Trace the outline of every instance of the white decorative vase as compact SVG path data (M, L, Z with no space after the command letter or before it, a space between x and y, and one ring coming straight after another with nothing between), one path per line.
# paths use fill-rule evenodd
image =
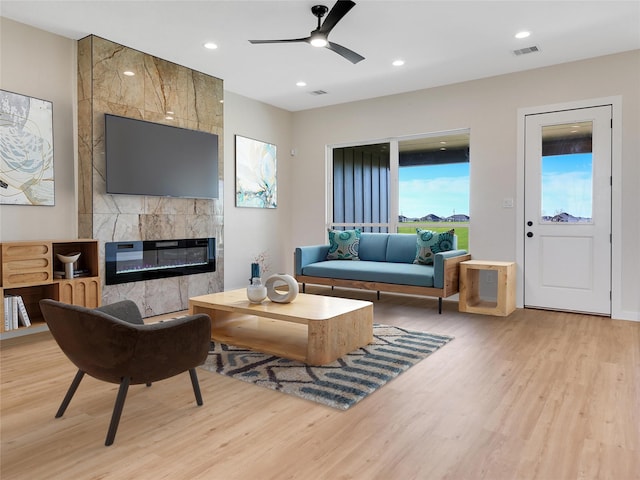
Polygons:
M74 279L74 264L78 259L82 253L76 252L70 254L66 255L60 254L56 254L57 258L64 264L65 270L65 279Z
M262 283L260 278L254 277L247 288L247 297L251 303L260 304L267 296L267 288Z
M286 274L274 274L266 280L265 284L267 291L267 295L271 301L278 303L290 303L297 297L299 290L298 284L294 277ZM276 287L281 287L286 286L288 291L281 293L276 290Z

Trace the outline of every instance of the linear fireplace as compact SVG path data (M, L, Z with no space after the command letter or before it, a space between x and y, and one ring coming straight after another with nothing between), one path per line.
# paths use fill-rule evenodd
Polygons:
M147 280L215 271L215 238L204 238L202 239L186 239L170 240L109 242L105 244L105 260L106 284L108 285Z

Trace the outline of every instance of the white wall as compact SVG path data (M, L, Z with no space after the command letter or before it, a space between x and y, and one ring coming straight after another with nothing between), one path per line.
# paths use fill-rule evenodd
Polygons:
M289 268L291 254L283 240L291 229L291 204L290 200L291 164L295 159L291 155L292 113L225 91L224 183L225 207L225 233L221 247L225 249L225 289L244 287L248 280L250 264L254 256L264 251L268 253L271 270L267 273L291 272ZM65 239L77 237L77 209L75 177L76 153L76 83L77 77L76 42L35 28L0 17L0 88L53 101L54 129L55 207L18 206L0 205L0 241L25 241L44 238ZM278 148L278 209L236 208L234 199L235 179L234 134L275 143Z
M250 264L255 256L264 251L268 253L268 263L272 266L267 274L278 273L292 273L292 250L288 248L290 233L293 227L291 220L292 202L291 198L292 166L298 159L290 155L291 148L292 118L291 113L230 92L225 92L224 105L224 186L224 216L225 290L246 287L250 274ZM276 144L277 148L277 209L240 208L235 206L235 134L250 138Z
M517 128L517 109L617 95L622 95L622 237L621 245L623 264L613 271L622 288L620 310L626 312L623 318L640 319L640 218L638 214L640 181L640 50L589 60L387 97L294 113L287 112L229 92L225 92L224 177L225 213L225 289L244 287L248 280L249 265L254 255L266 250L270 254L271 272L292 272L292 253L295 246L326 242L325 221L325 145L465 128L471 129L471 213L470 249L476 258L514 260L516 256L516 204L514 209L502 209L502 198L516 198ZM53 101L56 189L56 207L0 206L0 241L75 237L77 230L74 177L75 151L74 141L76 65L75 42L0 17L0 88ZM269 210L234 207L235 163L234 134L275 143L278 147L278 209Z
M75 178L76 152L74 145L75 106L76 72L76 41L52 34L0 17L0 89L51 101L53 106L55 206L0 205L0 241L39 239L72 239L77 237L77 210Z
M294 113L293 138L299 154L292 173L293 221L296 228L291 230L291 250L297 245L325 243L325 146L338 143L426 133L463 128L470 128L470 168L471 172L470 199L470 251L475 258L497 260L516 260L516 215L519 204L509 210L502 207L503 198L517 198L517 115L520 108L531 107L618 95L622 96L623 134L622 157L622 265L614 266L613 276L618 276L622 291L617 311L622 313L619 318L639 320L640 218L638 214L640 183L640 50L599 58L386 97Z

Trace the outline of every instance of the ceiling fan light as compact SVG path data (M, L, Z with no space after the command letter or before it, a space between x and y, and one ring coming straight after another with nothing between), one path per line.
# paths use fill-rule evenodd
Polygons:
M328 43L326 36L318 32L312 34L310 38L310 44L315 47L326 47Z

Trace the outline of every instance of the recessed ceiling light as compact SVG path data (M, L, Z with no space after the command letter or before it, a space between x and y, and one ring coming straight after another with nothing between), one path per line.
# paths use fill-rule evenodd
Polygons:
M400 59L398 59L392 62L393 67L394 66L403 66L405 63L405 61Z
M519 39L523 39L528 37L530 36L530 32L528 31L519 31L515 36L515 38Z
M175 118L172 116L168 115L164 117L166 118L164 119L168 120L172 120Z
M218 45L212 42L205 42L203 46L208 49L213 50L218 48Z
M303 81L299 81L295 84L299 87L303 87L307 85L307 83Z
M133 76L136 74L132 71L125 71L122 73L126 76Z

